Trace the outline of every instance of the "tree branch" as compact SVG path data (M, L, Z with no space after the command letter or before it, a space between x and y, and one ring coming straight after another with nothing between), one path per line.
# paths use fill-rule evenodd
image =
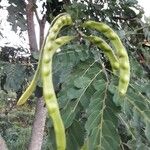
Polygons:
M41 150L41 148L43 141L44 129L45 125L46 117L47 112L45 106L44 108L44 103L43 98L38 98L38 100L36 106L35 116L33 125L32 129L32 133L31 140L29 145L28 150Z
M33 51L37 51L38 49L36 38L35 30L34 23L34 17L33 19L34 13L34 9L35 9L33 1L31 0L30 1L28 0L28 3L26 3L26 9L27 23L27 28L28 32L29 42L30 50Z

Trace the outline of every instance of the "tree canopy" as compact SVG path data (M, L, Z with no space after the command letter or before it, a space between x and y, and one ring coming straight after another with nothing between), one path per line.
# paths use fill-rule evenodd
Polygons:
M70 1L66 0L59 2L59 0L50 0L44 1L28 0L28 4L23 0L8 0L9 4L6 8L8 12L7 20L11 25L14 32L20 31L22 37L24 32L32 31L32 27L29 24L29 17L33 14L27 14L27 6L34 13L40 26L39 30L40 34L42 38L44 33L42 29L43 25L47 20L50 24L55 16L63 12L70 14L73 20L74 24L71 28L66 27L58 34L62 35L74 35L79 34L78 39L64 46L54 55L53 62L53 81L58 102L66 133L67 143L67 150L76 150L80 149L91 150L97 149L106 150L137 150L139 149L148 150L150 146L150 55L150 23L148 17L144 23L142 19L144 12L142 8L136 0L98 0L94 1L90 0L79 1L75 0ZM32 79L38 63L39 55L36 45L32 44L29 39L30 53L26 51L23 47L16 48L5 46L1 48L0 55L0 131L1 135L5 140L9 150L18 149L25 150L29 144L31 134L31 130L34 116L36 100L42 97L42 84L39 80L35 91L29 99L26 104L20 107L16 105L17 101ZM114 75L111 69L111 65L101 48L97 47L90 42L79 36L81 32L88 35L94 35L103 38L113 49L114 47L105 36L95 30L88 30L79 26L86 20L93 20L99 22L103 22L110 26L119 36L125 47L129 56L131 71L131 76L128 90L125 96L119 96L116 92L118 81L118 76ZM47 119L45 127L42 149L56 149L55 136L52 121ZM29 53L27 57L18 55L19 52ZM0 38L3 38L2 31L0 27ZM33 35L28 34L31 39ZM5 9L1 5L0 9Z

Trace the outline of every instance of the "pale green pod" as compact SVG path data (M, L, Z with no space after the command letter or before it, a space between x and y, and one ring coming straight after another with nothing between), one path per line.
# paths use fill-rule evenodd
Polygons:
M52 41L56 39L58 33L62 27L66 25L70 25L72 24L72 20L70 16L66 13L62 13L55 17L51 24L51 26L49 32L48 32L46 37L43 43L42 47L40 51L40 55L39 59L38 66L35 73L33 78L31 82L24 93L22 95L19 99L17 103L17 105L23 105L28 99L34 91L38 80L39 78L40 71L41 65L41 60L43 53L43 48L45 44L46 43L51 40ZM51 49L52 48L52 44L47 44L47 49ZM52 31L55 30L55 32ZM66 22L65 20L66 18ZM59 23L59 27L58 25ZM57 28L57 32L56 30ZM49 34L50 32L50 36Z
M53 25L49 31L49 34L46 40L46 41L43 52L42 63L41 70L43 85L43 92L44 98L48 111L49 116L51 117L53 122L56 139L56 143L57 147L58 150L65 150L66 148L66 143L65 130L61 117L59 110L59 106L58 105L57 100L54 89L52 79L52 59L54 54L58 48L67 43L71 40L75 38L74 36L64 36L59 38L55 40L61 28L66 25L71 25L72 23L71 17L67 14L65 14L57 19L53 24ZM49 55L49 59L48 57Z
M76 37L72 36L64 36L57 39L53 42L52 41L53 46L52 49L47 49L47 47L46 45L51 42L49 41L47 41L44 48L42 60L41 72L43 84L43 92L44 98L48 111L49 116L51 117L53 122L55 134L56 136L56 140L57 150L65 150L66 148L66 143L65 130L61 117L59 110L59 108L53 85L52 76L52 59L54 54L58 48L59 48L70 41ZM47 56L49 56L50 59L48 60Z
M66 14L65 14L61 16L52 24L54 25L50 28L49 33L49 35L47 39L47 41L51 41L50 40L52 41L55 40L61 28L67 25L72 25L73 23L70 15Z
M50 26L53 26L57 19L58 20L61 16L68 15L68 13L67 13L61 13L55 17L52 21Z
M115 48L116 49L115 53L119 61L120 73L119 83L118 88L120 94L124 95L126 92L129 84L130 76L130 67L129 60L127 52L120 39L118 35L107 25L101 22L89 21L87 21L81 26L86 27L92 29L96 29L96 30L101 32L110 40L112 44ZM124 78L125 78L125 80L121 80ZM126 81L127 82L122 82L122 81ZM126 77L127 75L128 77L128 78Z
M37 70L36 71L34 78L31 83L30 85L21 98L18 102L18 105L20 105L24 103L32 93L35 88L36 84L39 75L40 69L41 71L43 83L43 91L44 97L48 111L49 115L52 119L54 126L55 133L56 137L56 141L57 149L60 150L65 150L66 148L66 144L65 129L60 115L59 108L56 97L53 85L52 78L52 58L57 49L63 45L67 43L71 40L75 38L74 36L66 36L56 39L58 33L61 28L66 25L71 25L72 23L71 17L70 16L65 14L65 16L62 16L53 22L53 27L49 30L49 34L43 44L43 46L41 50L40 57Z
M104 53L108 58L110 62L113 72L114 73L116 73L119 68L119 62L112 49L104 40L99 37L95 36L91 36L93 35L89 36L85 36L85 38L89 40L91 42L99 47Z
M22 94L17 103L17 105L23 105L28 99L31 95L35 89L39 76L40 69L38 67L37 69L32 80L30 84L24 93Z

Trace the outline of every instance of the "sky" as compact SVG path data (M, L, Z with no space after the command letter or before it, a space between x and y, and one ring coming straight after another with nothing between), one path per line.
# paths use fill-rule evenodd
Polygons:
M143 7L145 12L145 16L150 16L150 0L138 0L138 3Z
M18 48L16 47L21 47L21 46L26 49L28 48L28 42L24 42L27 41L28 41L28 36L27 38L25 31L22 36L24 36L25 40L24 39L19 37L19 33L20 32L16 33L15 32L11 30L11 26L9 22L6 21L8 13L6 7L10 6L8 5L10 4L6 1L8 0L1 0L0 5L1 6L3 6L3 9L0 9L0 28L1 32L4 37L1 37L0 35L0 47L3 46L12 46Z
M6 46L6 42L7 44L7 46L20 47L22 46L23 48L27 49L29 48L28 43L28 39L27 32L24 32L22 36L26 39L24 40L25 39L18 37L19 33L20 32L16 33L13 31L11 31L11 27L9 23L9 22L6 21L7 13L8 15L6 8L2 9L0 9L0 14L4 14L2 15L0 15L0 29L2 33L5 36L3 37L0 36L0 47L2 46ZM145 12L145 16L150 17L150 0L138 0L140 6L141 5L143 7ZM5 6L7 7L9 5L7 1L8 0L1 0L0 4L1 6ZM38 25L36 24L36 20L35 18L35 23L37 30L37 38L39 34L38 33ZM39 40L38 38L37 41Z

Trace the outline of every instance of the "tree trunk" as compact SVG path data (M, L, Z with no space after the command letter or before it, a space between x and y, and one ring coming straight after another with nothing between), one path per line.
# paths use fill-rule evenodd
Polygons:
M41 150L42 142L43 140L44 130L46 118L46 112L47 112L45 107L44 106L44 102L42 98L38 98L37 104L36 105L36 109L34 121L32 129L31 141L30 142L28 150Z
M46 16L44 15L42 19L40 20L39 21L40 35L39 43L40 47L41 50L42 46L44 39L44 32L46 20Z
M37 101L36 106L35 117L33 123L32 131L31 135L31 139L29 143L28 149L31 150L41 150L44 133L45 124L46 120L46 112L47 112L45 107L44 106L44 102L42 98L38 98ZM28 30L29 44L31 52L34 51L38 51L38 49L36 37L35 30L34 21L33 16L34 18L34 14L36 7L35 8L36 4L35 5L36 0L28 0L28 3L26 4L26 8L27 22ZM39 21L39 20L37 17L40 28L40 48L42 43L44 39L44 29L46 20L43 16L42 20ZM41 29L42 27L42 31ZM45 21L42 21L43 20Z
M36 9L35 7L35 3L33 1L35 0L28 0L28 4L26 4L26 10L27 22L27 26L28 32L29 42L30 50L33 51L37 51L38 49L36 37L35 31L34 20L34 10Z
M8 150L7 146L5 142L5 141L1 135L0 136L0 150Z

